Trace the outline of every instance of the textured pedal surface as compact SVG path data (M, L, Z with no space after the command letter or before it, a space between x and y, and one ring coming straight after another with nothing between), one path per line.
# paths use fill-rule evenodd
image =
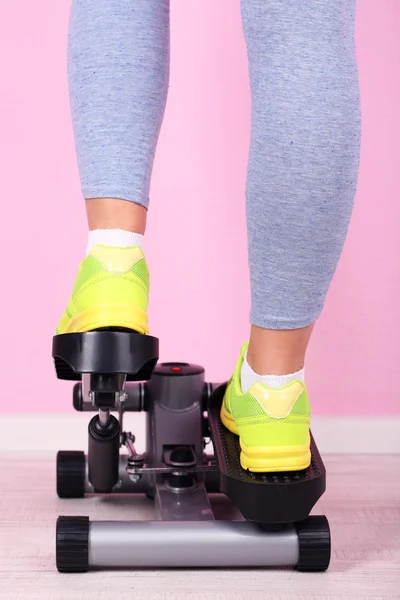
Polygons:
M56 561L57 569L61 572L69 573L76 572L86 572L89 568L89 517L79 517L81 516L72 517L60 516L57 521L56 536Z
M127 381L138 380L142 381L150 379L158 359L159 343L157 338L128 331L98 331L64 334L53 336L53 349L52 354L58 379L80 381L83 373L112 374L122 374L127 375Z
M212 395L209 401L208 412L212 439L220 473L220 489L235 505L247 520L261 523L272 524L296 522L307 518L312 508L324 492L326 485L326 475L325 468L314 440L311 435L311 449L312 459L309 469L299 471L272 473L253 473L242 468L240 464L240 452L239 437L235 435L225 428L220 419L220 412L226 385L221 385Z

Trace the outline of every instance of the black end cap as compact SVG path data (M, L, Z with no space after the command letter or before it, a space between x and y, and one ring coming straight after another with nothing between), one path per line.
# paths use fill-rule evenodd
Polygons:
M85 455L83 451L59 451L57 455L57 472L56 476L57 486L57 493L60 498L83 498L85 491L85 478L86 474Z
M57 521L56 534L56 564L59 572L68 573L88 572L89 568L89 517L76 516L72 517L60 516Z
M331 554L331 540L329 524L326 516L312 516L302 521L295 524L298 536L299 544L299 561L297 566L297 570L310 572L325 571L329 566Z

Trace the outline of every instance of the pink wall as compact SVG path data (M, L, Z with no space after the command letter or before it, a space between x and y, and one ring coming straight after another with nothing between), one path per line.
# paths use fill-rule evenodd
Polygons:
M172 66L171 91L154 174L148 240L152 276L151 331L161 339L161 358L193 361L206 365L209 379L222 380L231 374L241 342L247 338L248 288L245 282L237 292L236 281L248 282L244 212L244 190L249 128L249 96L244 43L241 32L239 0L172 0ZM0 163L2 202L1 254L2 260L0 308L2 342L0 346L2 373L0 408L3 412L61 412L71 410L70 384L56 381L51 360L51 337L67 301L86 240L86 225L74 152L68 104L65 55L69 0L13 0L0 7ZM400 235L400 164L400 3L396 0L361 0L358 9L357 35L364 124L361 168L356 207L345 251L309 351L308 376L315 414L390 414L399 412L398 372L400 363Z

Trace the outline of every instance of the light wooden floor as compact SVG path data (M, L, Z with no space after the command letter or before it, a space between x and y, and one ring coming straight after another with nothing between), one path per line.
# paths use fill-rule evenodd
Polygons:
M95 519L136 519L140 514L149 519L153 518L151 502L139 499L134 511L127 498L120 501L93 498L82 500L59 500L55 493L55 462L53 456L25 454L21 456L0 454L0 598L6 600L120 600L141 598L164 600L171 599L234 600L238 599L303 600L400 599L400 456L325 457L328 474L328 490L314 512L327 515L331 525L333 541L333 556L330 571L320 574L307 574L283 570L248 571L240 570L190 571L94 572L82 575L62 575L57 573L54 562L55 521L59 514L83 514Z

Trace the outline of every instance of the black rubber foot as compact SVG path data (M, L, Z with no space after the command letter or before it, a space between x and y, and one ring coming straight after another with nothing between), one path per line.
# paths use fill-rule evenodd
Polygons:
M86 477L85 457L84 452L78 451L59 451L57 455L57 493L60 498L83 498L85 493L85 475Z
M329 524L326 516L312 516L299 523L296 523L296 529L298 534L299 544L299 562L297 566L297 570L302 571L325 571L328 567L330 563L331 551L331 541Z
M127 380L148 380L151 376L158 359L159 344L157 338L146 335L142 335L132 331L101 330L88 332L64 334L53 336L53 348L52 355L54 360L57 376L60 379L80 381L82 373L111 374L122 374L127 376Z
M208 411L212 438L220 474L220 489L233 503L241 512L246 520L265 524L292 523L306 519L314 505L324 492L326 487L326 475L325 468L315 443L311 435L311 448L312 458L310 468L300 471L259 474L244 470L240 464L240 451L239 438L224 427L220 419L220 412L226 385L222 385L210 396Z
M60 516L57 521L56 534L56 564L59 572L70 573L87 572L89 568L89 517L70 517Z

